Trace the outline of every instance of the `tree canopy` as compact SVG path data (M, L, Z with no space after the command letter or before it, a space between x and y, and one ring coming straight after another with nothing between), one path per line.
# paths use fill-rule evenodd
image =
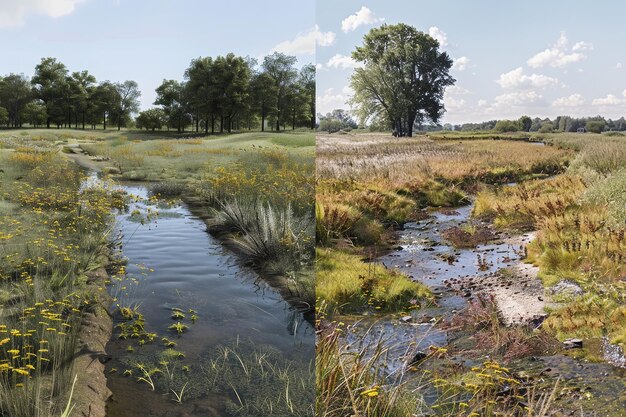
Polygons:
M456 81L448 74L453 62L446 52L439 52L439 43L434 38L406 24L386 25L372 29L364 38L363 44L354 51L351 57L362 65L356 68L351 80L351 86L355 92L352 101L361 119L381 119L399 136L412 136L414 125L420 125L426 122L437 123L444 113L443 96L445 88Z

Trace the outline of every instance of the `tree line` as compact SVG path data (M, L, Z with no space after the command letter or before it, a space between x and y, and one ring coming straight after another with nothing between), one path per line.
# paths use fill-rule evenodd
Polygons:
M86 70L71 73L63 63L54 58L42 58L31 79L23 74L0 75L0 126L19 128L26 124L35 127L96 128L101 125L104 130L108 126L145 128L153 130L165 127L183 131L190 125L197 131L213 132L256 128L277 130L300 127L315 128L315 68L311 63L298 70L296 57L275 53L265 57L260 65L253 59L231 55L199 58L192 60L181 81L166 80L156 89L157 97L154 108L140 112L136 119L132 117L139 112L141 92L133 79L122 82L103 81L98 83L95 77Z
M310 63L297 70L295 57L279 53L266 56L259 65L257 61L248 57L240 57L231 53L225 56L196 58L184 72L183 80L164 80L156 90L157 98L154 104L158 106L141 112L137 118L137 127L154 130L166 127L184 131L187 126L192 126L194 130L215 133L218 128L220 132L255 128L277 130L300 127L315 128L315 67Z
M464 131L490 131L492 130L500 132L515 131L538 132L544 133L557 132L572 132L585 131L599 133L606 131L626 131L626 120L623 116L618 119L607 119L601 116L587 117L574 117L563 115L553 119L545 118L523 116L516 120L501 119L475 123L453 124L445 124L437 129Z
M46 57L36 66L34 75L30 79L23 74L11 74L0 77L0 125L17 128L27 124L36 127L72 127L85 129L89 125L93 130L100 124L106 129L107 123L120 127L127 126L132 120L132 115L138 111L140 93L137 83L131 80L115 83L108 81L97 83L96 77L85 70L70 73L63 63L54 58Z

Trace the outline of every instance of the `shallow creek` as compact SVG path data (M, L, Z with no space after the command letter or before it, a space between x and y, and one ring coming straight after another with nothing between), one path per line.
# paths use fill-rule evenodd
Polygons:
M135 307L145 320L145 331L158 334L154 342L139 346L134 339L120 340L118 330L106 348L112 359L107 365L108 385L113 394L107 406L107 416L231 416L225 409L226 401L237 401L233 392L215 392L199 371L206 357L214 355L219 345L240 345L240 355L253 355L254 350L261 347L290 363L308 364L314 357L314 329L253 271L240 265L237 258L206 232L205 223L196 218L182 202L166 207L157 207L147 200L148 194L146 187L139 185L122 185L122 189L131 195L139 197L126 212L116 215L116 226L121 244L120 253L127 261L125 277L120 281L114 279L111 292L123 306ZM175 350L184 353L184 358L171 358L170 368L188 374L187 398L181 404L176 402L174 393L158 387L154 392L146 382L136 380L142 374L132 365L159 355L164 350L162 336L177 343ZM189 329L179 336L167 328L178 321L184 323ZM182 320L172 320L173 309L179 309L187 316ZM159 216L146 218L145 213L157 211ZM125 369L133 369L133 376L124 375ZM315 390L312 375L308 389ZM191 311L198 317L195 321L190 320Z
M492 242L469 249L456 249L444 240L441 234L446 229L462 226L471 221L472 204L452 210L438 210L430 212L428 217L420 221L407 223L399 233L398 248L378 258L387 268L400 270L416 280L428 285L438 297L437 306L411 310L410 317L367 315L358 319L345 319L351 326L346 339L356 350L368 346L384 344L388 352L381 365L389 377L390 384L406 382L406 368L416 352L427 352L430 346L443 347L452 341L450 335L437 324L463 309L470 298L476 295L473 288L466 282L482 284L489 282L489 288L501 288L510 293L509 301L526 296L523 288L510 288L496 272L504 268L520 268L523 273L529 267L523 262L524 246L532 240L533 233L518 236L498 235ZM623 352L615 352L615 348L592 340L587 347L617 366L606 363L592 363L562 355L525 359L516 363L514 369L525 370L575 383L581 389L589 393L586 405L601 414L583 414L614 416L615 406L622 410L626 409L626 363L623 359ZM459 355L452 360L470 367L475 363ZM436 393L425 390L425 400L436 397ZM530 277L527 282L537 281ZM461 285L449 285L456 282Z

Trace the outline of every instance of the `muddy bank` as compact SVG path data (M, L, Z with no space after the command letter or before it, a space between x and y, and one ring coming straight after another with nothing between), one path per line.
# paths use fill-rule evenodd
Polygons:
M112 335L113 323L108 310L112 300L106 288L108 276L105 266L86 272L87 282L84 290L95 297L95 302L92 311L83 314L77 350L74 357L74 373L78 375L72 402L75 406L73 416L96 417L104 417L106 413L106 402L112 393L108 390L105 372L105 364L109 358L106 352L105 347Z
M104 417L106 413L106 403L112 393L107 386L107 381L105 373L105 363L110 359L105 348L112 335L113 323L109 310L112 300L107 288L107 282L109 278L106 267L110 261L110 253L100 261L103 265L94 270L86 271L87 282L83 290L87 293L94 296L95 300L92 311L83 313L77 348L74 358L73 372L77 375L77 379L72 400L74 407L73 415L88 417ZM86 169L97 172L102 171L102 164L94 162L87 156L83 154L81 149L77 146L71 146L77 153L62 153L69 159Z

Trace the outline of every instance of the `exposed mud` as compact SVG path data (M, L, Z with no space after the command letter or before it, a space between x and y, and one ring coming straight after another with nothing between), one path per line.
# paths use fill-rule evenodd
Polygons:
M78 376L72 400L75 408L72 415L88 417L104 417L106 413L106 403L112 392L108 389L105 374L105 364L109 358L105 350L105 346L111 337L113 324L107 308L111 303L111 298L106 289L105 282L108 276L104 266L97 269L86 272L87 280L86 291L97 296L97 301L94 305L92 312L84 313L79 338L79 343L73 365L74 371Z

